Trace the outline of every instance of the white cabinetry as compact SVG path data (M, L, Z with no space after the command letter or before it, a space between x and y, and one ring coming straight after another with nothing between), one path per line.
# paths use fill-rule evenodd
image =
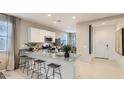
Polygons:
M53 32L45 30L34 28L30 27L32 28L29 28L28 35L28 42L45 42L45 37L51 37L53 41L51 42L55 42L55 32Z
M43 30L35 28L29 28L28 35L28 41L31 42L44 42L44 34L45 34Z
M53 32L52 31L51 36L53 40L52 42L55 42L55 33Z
M47 31L45 31L45 36L48 37L52 38L52 42L55 42L55 32Z

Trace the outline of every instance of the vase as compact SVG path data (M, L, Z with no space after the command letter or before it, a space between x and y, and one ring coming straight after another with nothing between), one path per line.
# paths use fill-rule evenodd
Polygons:
M71 55L67 52L65 52L64 56L65 58L69 58L70 56Z
M33 48L29 48L29 51L33 51L35 49Z

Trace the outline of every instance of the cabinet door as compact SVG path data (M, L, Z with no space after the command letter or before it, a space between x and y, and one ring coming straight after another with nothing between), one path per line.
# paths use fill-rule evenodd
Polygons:
M41 29L31 28L30 33L30 41L33 42L44 42L44 31L40 30Z
M52 42L55 42L55 32L53 32L52 31L51 36L53 40Z
M45 42L45 37L49 37L53 39L52 43L53 42L55 42L55 32L47 31L48 30L43 30L35 28L30 28L28 34L28 38L29 40L27 41L32 42Z
M45 30L40 30L40 34L44 35L45 37L46 32L45 34Z
M52 42L55 42L55 32L47 31L46 32L46 37L48 37L52 38Z
M45 35L46 37L50 37L51 35L50 31L45 31Z
M45 30L40 30L40 32L41 42L45 42Z

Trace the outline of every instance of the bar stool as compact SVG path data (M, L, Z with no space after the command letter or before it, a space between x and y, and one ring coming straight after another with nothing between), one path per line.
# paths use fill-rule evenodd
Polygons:
M46 70L45 61L43 60L35 60L34 63L34 68L32 72L31 78L33 78L33 74L36 73L37 75L38 80L40 76L43 75L42 71L44 70L45 75L46 74Z
M23 55L19 57L19 67L21 71L23 67L24 69L25 65L26 67L26 61L28 60L26 60L28 56L24 55ZM23 68L23 72L24 72L24 70Z
M21 62L20 61L22 59L22 60L26 60L24 58L22 58L23 56L26 56L25 53L27 51L27 49L19 49L19 52L18 52L18 58L17 61L15 65L16 65L16 69L19 68L20 65L21 65ZM22 57L21 57L22 56ZM23 62L24 62L24 61Z
M53 76L53 80L55 78L55 74L57 74L61 77L59 78L62 79L62 77L60 69L61 65L55 64L56 63L51 63L47 65L48 67L48 69L46 75L46 79L47 79L52 76ZM50 71L51 68L52 72L52 75L49 75L48 77L48 75Z
M27 56L26 67L25 65L24 69L27 68L27 75L30 75L28 74L29 72L29 71L33 70L34 66L34 59L36 58L28 57Z

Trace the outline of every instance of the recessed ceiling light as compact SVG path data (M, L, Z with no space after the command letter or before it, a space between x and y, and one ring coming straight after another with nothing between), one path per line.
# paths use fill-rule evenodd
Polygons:
M73 15L72 19L76 19L75 15L74 17Z
M104 23L103 21L102 25L106 24Z
M49 14L48 14L49 17L53 15Z

